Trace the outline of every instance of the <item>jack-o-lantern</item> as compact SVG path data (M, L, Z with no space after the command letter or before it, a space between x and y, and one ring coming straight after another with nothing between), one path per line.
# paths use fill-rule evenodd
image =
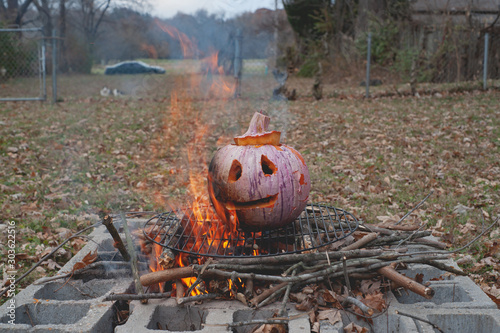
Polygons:
M311 187L308 169L302 156L294 149L288 146L280 144L280 131L268 131L270 118L257 111L251 120L248 131L242 136L234 138L236 144L226 146L218 150L210 163L208 175L208 183L210 198L219 216L226 221L235 214L242 229L253 230L263 230L281 227L295 220L305 208Z

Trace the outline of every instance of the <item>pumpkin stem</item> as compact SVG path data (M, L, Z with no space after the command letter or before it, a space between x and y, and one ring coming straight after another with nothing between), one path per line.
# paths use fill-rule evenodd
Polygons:
M273 145L279 145L281 132L275 131L268 132L268 128L270 121L270 117L266 116L261 112L255 112L250 122L247 132L241 136L235 137L234 139L237 145L241 146L244 145L264 145L268 144Z
M268 131L268 127L270 122L270 117L267 116L260 112L255 112L251 120L247 131L243 136L255 135L255 134L259 133L263 133Z

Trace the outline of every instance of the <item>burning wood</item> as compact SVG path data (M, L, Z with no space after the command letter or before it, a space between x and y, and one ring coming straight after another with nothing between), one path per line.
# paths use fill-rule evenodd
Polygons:
M432 298L433 290L397 272L394 267L401 263L423 263L456 273L460 272L437 261L450 257L447 252L427 252L406 254L404 249L389 250L371 249L349 249L372 244L379 246L386 246L399 240L423 237L427 233L415 233L386 230L382 233L390 236L378 238L376 233L355 232L355 236L360 234L358 242L345 246L346 250L284 255L275 257L231 258L219 258L203 264L195 263L182 267L177 267L151 273L141 276L141 283L146 286L175 280L176 290L184 282L189 289L186 295L177 292L179 304L216 297L237 299L242 302L256 308L274 301L285 294L285 303L288 298L291 290L296 290L312 284L328 290L327 281L334 285L343 285L346 275L356 288L360 288L352 278L354 276L375 276L380 286L377 290L381 295L382 277L391 280L399 287L403 287L427 298ZM339 303L359 309L364 315L370 316L374 314L375 309L366 304L364 299L342 294L340 289L335 297ZM230 281L244 281L238 287ZM195 298L194 290L204 290ZM222 283L226 278L229 283ZM192 283L196 284L194 289Z
M195 276L194 266L189 266L185 267L172 268L165 270L154 272L144 275L140 277L140 281L143 286L149 286L164 282L177 280L183 278L191 277Z

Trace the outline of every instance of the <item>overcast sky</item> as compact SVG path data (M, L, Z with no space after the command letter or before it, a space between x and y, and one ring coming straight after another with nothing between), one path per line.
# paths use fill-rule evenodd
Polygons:
M267 8L274 9L275 4L275 0L149 0L152 8L151 14L163 18L169 18L175 16L179 11L188 14L192 14L201 9L206 9L210 14L214 13L215 14L224 13L226 18L248 11L252 12L260 8ZM278 8L282 8L281 0L278 0Z

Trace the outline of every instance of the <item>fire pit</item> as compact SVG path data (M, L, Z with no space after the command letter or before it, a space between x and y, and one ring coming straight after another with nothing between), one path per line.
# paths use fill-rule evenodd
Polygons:
M173 296L178 292L173 286L183 280L179 277L166 283L164 293L154 292L155 285L139 294L133 281L130 267L113 245L114 241L103 225L99 226L90 236L91 242L61 269L61 273L50 281L39 281L16 296L15 312L17 320L15 326L9 324L9 302L1 307L0 332L50 331L65 332L92 332L171 331L228 332L246 333L264 325L280 325L288 332L312 332L314 321L310 321L312 313L298 310L303 304L291 295L304 294L328 302L316 310L321 332L336 332L352 322L365 327L371 326L360 319L361 313L354 315L345 312L337 318L339 322L332 324L328 317L320 316L323 311L337 311L320 286L326 276L334 283L347 272L352 283L373 271L373 262L382 255L386 266L395 260L409 262L403 274L418 281L427 281L435 292L434 298L429 299L413 293L386 290L385 301L388 307L372 316L374 331L402 331L434 330L430 323L437 326L444 332L494 332L500 329L499 313L494 303L467 277L451 275L442 270L457 266L450 260L439 260L442 268L416 263L423 253L435 252L430 246L415 243L402 253L415 253L406 257L399 257L392 251L380 249L381 240L396 239L396 235L407 238L409 233L374 228L381 234L367 249L347 250L345 246L333 251L319 252L345 240L340 240L317 249L293 253L279 253L275 250L261 247L272 254L225 256L223 251L216 256L202 255L184 248L184 252L171 249L178 245L166 242L179 231L167 233L164 239L155 244L156 237L144 237L144 231L157 225L158 236L166 233L170 224L174 230L187 221L184 215L170 212L146 218L133 214L127 214L126 220L135 239L139 270L144 277L148 270L148 259L140 252L139 239L145 240L159 249L174 252L179 259L185 256L199 258L187 267L174 267L165 271L190 268L196 281L199 277L219 282L219 292L214 299L212 290L200 295L213 295L201 302L187 290L178 298ZM303 225L314 229L321 224L321 212L326 220L325 210L332 208L314 204L307 207L294 226L302 219ZM329 211L345 218L341 224L344 229L343 235L367 234L367 228L341 209ZM322 263L329 271L319 272L312 281L286 294L288 286L311 272L311 267ZM276 283L259 279L272 274L255 268L256 264L280 271L287 266L298 268L296 273L276 274ZM263 300L272 297L268 305L243 304L241 296L246 290L255 292L249 299ZM75 271L69 281L64 273L73 271L90 254L97 253L95 262ZM230 265L239 265L249 271L241 275L244 288L237 278L232 279L233 272ZM287 238L299 238L297 250L301 250L300 244L307 243L307 236L296 232ZM114 222L121 237L125 239L120 219L115 215ZM211 275L214 271L225 272L223 276ZM307 268L303 271L297 260L302 261ZM349 224L354 233L345 228L344 223ZM140 299L149 299L148 304L141 304ZM364 262L366 266L357 266L356 262ZM343 306L348 312L350 307L348 303ZM233 279L236 287L228 286ZM273 242L280 242L279 238L271 238ZM337 295L341 301L345 295ZM230 290L237 292L231 296ZM355 296L365 301L363 296ZM352 290L358 287L351 285Z
M144 227L144 234L147 239L163 247L195 256L224 257L239 257L272 256L310 251L331 244L352 234L358 227L358 221L352 214L341 209L317 204L309 204L294 223L275 229L258 232L254 231L236 230L232 232L227 224L223 223L212 210L208 209L208 213L202 221L191 211L186 214L183 210L169 212L157 215L147 221Z

